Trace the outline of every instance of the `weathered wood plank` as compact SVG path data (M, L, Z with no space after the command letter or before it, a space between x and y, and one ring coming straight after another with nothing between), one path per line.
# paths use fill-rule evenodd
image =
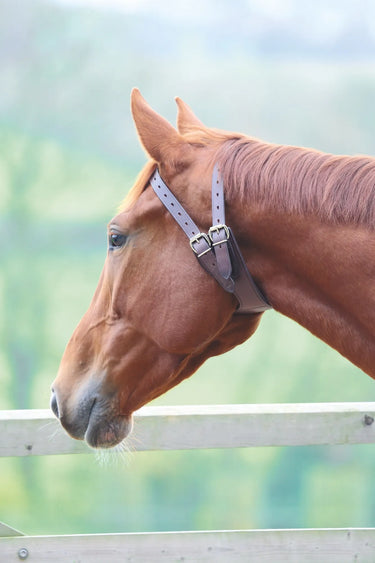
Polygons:
M65 433L58 422L49 410L9 410L7 411L0 411L0 457L9 456L45 455L54 454L77 453L84 453L91 452L85 443L74 440Z
M320 563L324 562L335 563L373 563L375 559L375 529L355 529L321 529L228 531L119 534L60 536L41 536L0 539L0 560L8 563L19 562L19 549L27 550L29 561L48 562L82 561L89 563L108 561L119 563L136 561L138 563L183 561L204 562L213 561L217 562L248 561L275 563L287 562L292 563Z
M375 402L369 403L323 403L289 404L221 405L160 407L144 407L134 414L134 430L128 441L132 448L139 451L150 450L166 450L246 447L263 446L288 446L334 444L362 444L375 442ZM0 456L19 456L76 453L87 453L91 451L85 443L71 439L62 429L49 410L0 411Z

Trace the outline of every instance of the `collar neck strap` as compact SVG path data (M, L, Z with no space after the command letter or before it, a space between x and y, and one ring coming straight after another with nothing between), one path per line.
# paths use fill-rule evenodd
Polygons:
M156 168L150 180L151 186L158 197L179 225L189 239L190 245L200 264L210 275L214 277L224 290L235 295L239 303L236 313L246 314L263 312L271 307L256 285L247 267L231 229L225 223L225 207L223 182L217 164L214 168L212 179L212 218L213 224L207 233L203 234L164 182Z

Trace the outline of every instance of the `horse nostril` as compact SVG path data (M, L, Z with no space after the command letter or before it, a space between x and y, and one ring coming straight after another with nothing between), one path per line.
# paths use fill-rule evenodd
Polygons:
M59 418L59 410L56 395L53 390L52 393L50 404L51 409L57 418Z

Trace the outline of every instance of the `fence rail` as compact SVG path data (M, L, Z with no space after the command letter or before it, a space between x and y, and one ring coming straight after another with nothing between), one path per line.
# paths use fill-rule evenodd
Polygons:
M375 563L375 528L216 531L122 534L102 534L67 536L24 536L17 530L0 523L0 560L11 563L25 559L41 562L80 561L86 563L135 561L139 562L206 561L225 562L240 561L304 563L330 562L345 563L350 562ZM146 407L135 413L134 435L137 450L170 450L204 448L229 448L263 446L289 446L375 443L375 402L367 403L328 403L206 406ZM70 439L48 410L13 411L0 411L0 457L88 453L92 451L84 443Z
M261 446L288 446L342 444L360 444L375 443L375 401L366 403L321 403L287 404L223 405L163 407L144 407L134 414L134 446L137 451L250 447ZM85 443L73 440L63 431L58 422L48 410L10 410L0 412L0 457L12 456L44 455L86 453L91 451Z
M89 535L17 537L0 539L0 560L7 563L20 562L19 553L29 556L29 560L41 563L63 563L77 561L84 563L123 563L127 561L140 563L169 562L181 561L188 562L215 562L230 563L239 561L261 563L318 563L373 563L375 550L375 531L371 529L355 529L242 530L238 531L184 532L124 534L105 534Z

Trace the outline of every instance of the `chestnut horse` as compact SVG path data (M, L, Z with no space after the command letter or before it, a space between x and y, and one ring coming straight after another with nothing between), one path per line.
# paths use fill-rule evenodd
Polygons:
M262 313L238 315L236 296L225 291L199 264L184 233L150 186L150 177L157 168L162 179L203 232L211 226L211 180L215 163L219 165L225 193L227 221L236 237L247 266L258 286L274 309L298 322L371 376L375 377L375 159L368 157L335 156L309 149L265 143L245 135L207 128L194 115L188 106L177 97L178 113L177 130L149 107L136 88L132 94L132 113L141 143L150 158L117 215L108 225L109 250L93 301L67 344L57 377L52 386L51 407L71 437L85 440L93 447L110 447L119 443L131 430L133 412L191 375L207 358L224 353L249 338L257 329Z

